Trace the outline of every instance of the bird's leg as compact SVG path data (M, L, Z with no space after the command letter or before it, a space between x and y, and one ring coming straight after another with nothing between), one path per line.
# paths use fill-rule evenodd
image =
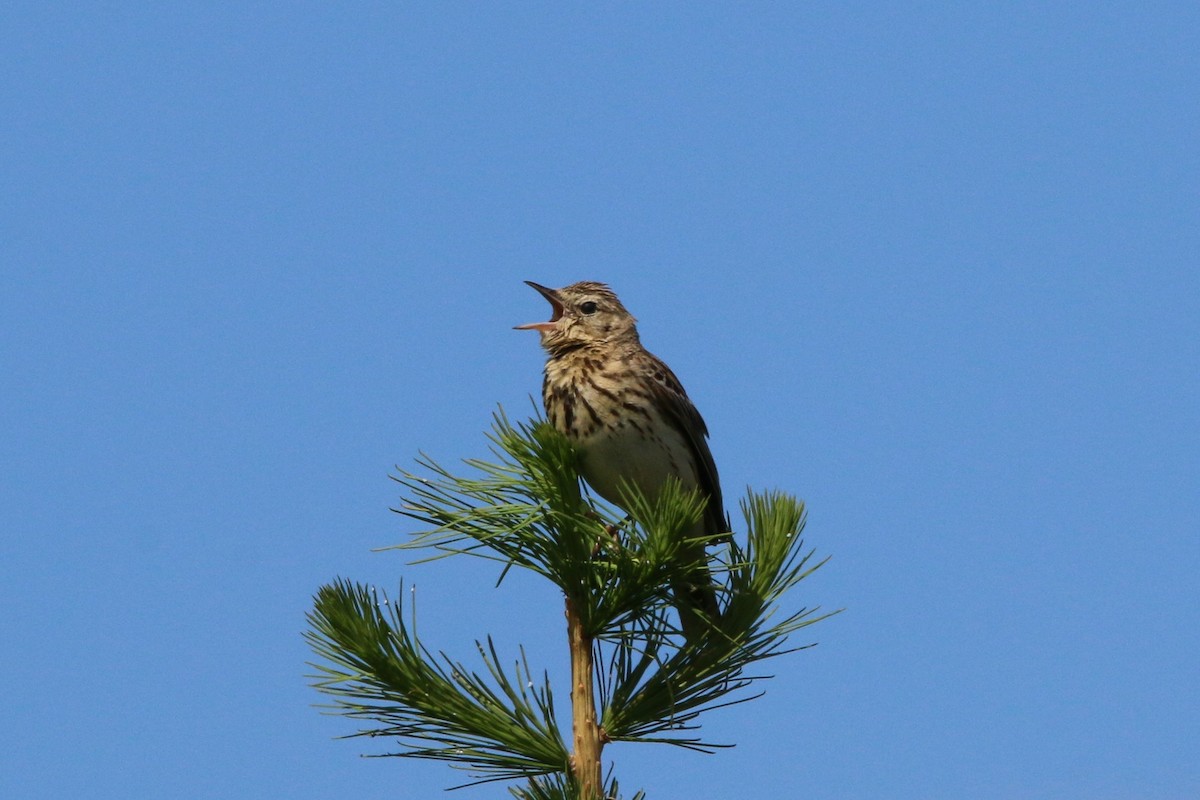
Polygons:
M621 543L619 534L620 529L617 525L605 524L603 526L605 533L612 539L611 543L602 538L597 540L592 553L593 557L600 555L601 551L607 549L619 549ZM593 511L590 515L599 522L601 520L600 515Z

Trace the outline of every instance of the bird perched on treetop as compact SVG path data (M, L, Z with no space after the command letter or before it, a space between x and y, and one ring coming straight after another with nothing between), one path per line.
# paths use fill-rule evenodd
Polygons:
M550 321L520 325L516 329L537 330L548 356L543 381L543 402L550 423L570 439L580 453L582 477L606 501L621 506L620 481L628 481L653 503L669 477L675 476L686 490L698 490L707 500L702 519L688 535L696 538L728 532L716 467L706 440L709 431L672 370L641 345L634 318L607 285L586 280L557 290L525 281L552 304ZM697 611L714 620L720 611L701 542L688 556L697 567L686 583L672 587L683 633L690 641L706 628Z

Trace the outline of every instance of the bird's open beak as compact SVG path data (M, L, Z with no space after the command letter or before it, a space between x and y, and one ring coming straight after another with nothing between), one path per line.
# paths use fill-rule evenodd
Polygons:
M556 291L531 281L524 282L537 291L551 304L552 310L551 319L545 322L529 323L516 326L513 329L522 330L536 330L542 332L547 332L554 329L558 321L562 318L563 306Z

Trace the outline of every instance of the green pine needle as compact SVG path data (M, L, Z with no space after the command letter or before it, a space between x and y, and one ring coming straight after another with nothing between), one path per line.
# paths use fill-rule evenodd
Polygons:
M513 424L499 411L489 437L494 460L465 460L468 475L457 474L422 454L416 472L403 471L395 478L406 490L400 513L426 526L396 548L423 552L423 559L472 554L531 571L553 582L572 603L594 643L599 720L606 740L663 743L708 752L719 746L694 734L703 713L760 696L757 684L770 675L749 671L759 662L810 646L788 644L790 635L831 615L813 607L781 612L786 594L826 562L804 546L805 505L784 492L749 493L741 503L745 533L706 539L722 612L706 634L688 642L680 634L668 586L685 584L695 568L682 554L698 551L683 535L703 513L703 499L674 482L652 504L627 485L623 501L629 515L582 493L575 452L566 439L541 419ZM429 653L401 618L401 607L370 588L340 580L319 589L306 636L320 659L315 687L334 698L337 713L373 724L355 735L394 738L405 749L390 755L441 760L472 772L480 781L523 779L511 792L515 797L542 800L576 797L565 734L555 718L552 689L545 674L536 686L524 655L509 669L503 668L492 640L476 644L485 672L474 673L443 654ZM618 796L611 775L606 797Z

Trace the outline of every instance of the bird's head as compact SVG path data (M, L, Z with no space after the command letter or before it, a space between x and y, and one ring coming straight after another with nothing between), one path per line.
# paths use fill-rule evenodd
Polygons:
M551 305L552 311L550 321L515 326L520 330L536 330L540 332L543 347L552 354L592 344L628 340L637 341L636 321L606 284L588 281L576 283L561 289L552 289L527 280L527 284L542 294Z

